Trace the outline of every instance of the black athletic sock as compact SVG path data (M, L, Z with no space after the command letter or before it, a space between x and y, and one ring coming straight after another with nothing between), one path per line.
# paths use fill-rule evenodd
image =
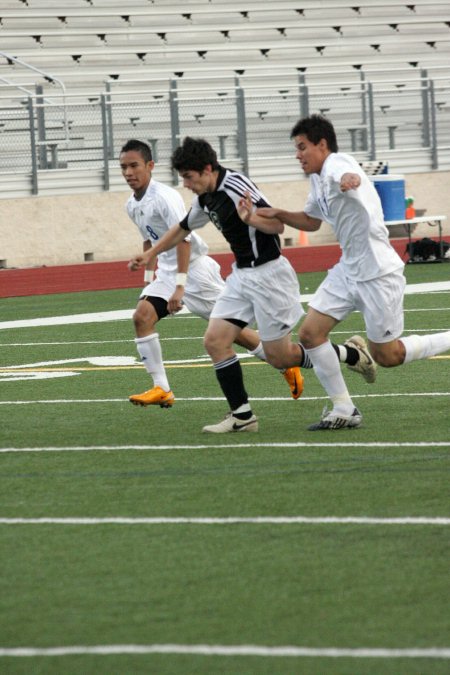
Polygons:
M346 363L349 365L354 365L358 362L359 358L359 352L354 348L350 346L346 345L338 345L331 343L338 357L339 361ZM346 355L342 355L344 350L346 350Z
M233 417L234 417L241 420L247 420L251 418L253 414L251 410L247 412L237 413L233 413Z
M238 359L235 354L233 357L224 361L214 364L215 373L220 386L228 402L231 411L233 411L248 403L248 396L244 387L242 370ZM240 416L248 413L238 413L237 417L244 419L248 418Z

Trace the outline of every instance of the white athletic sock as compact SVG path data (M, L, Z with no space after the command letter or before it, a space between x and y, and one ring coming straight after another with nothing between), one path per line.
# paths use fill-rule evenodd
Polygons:
M426 358L442 353L450 349L450 331L445 332L425 335L411 335L399 338L404 345L406 351L405 356L404 363Z
M316 348L305 350L313 365L315 373L333 403L333 412L344 415L351 415L355 407L351 399L342 374L339 361L336 357L336 353L330 341L328 341Z
M266 356L264 351L263 344L260 342L254 350L247 350L249 354L263 361L267 361Z
M251 412L251 408L249 403L245 403L240 406L235 410L232 411L233 414L238 414L247 413Z
M162 354L158 333L153 333L148 336L141 338L135 338L137 350L146 369L153 379L154 386L159 386L166 392L170 391L170 388L163 363Z
M338 357L339 361L345 363L348 355L347 348L345 345L336 345L338 352Z

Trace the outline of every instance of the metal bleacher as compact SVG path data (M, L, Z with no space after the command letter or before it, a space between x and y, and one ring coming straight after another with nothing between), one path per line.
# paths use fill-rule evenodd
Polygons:
M404 2L359 2L358 6L337 0L325 2L281 0L276 3L253 0L239 3L226 1L173 3L143 0L127 5L117 0L98 0L70 2L70 8L52 4L47 0L28 0L26 5L20 0L2 0L0 33L2 49L51 72L65 81L66 86L80 91L87 82L102 89L104 80L112 75L119 79L140 69L148 80L153 70L169 78L182 69L185 76L227 68L230 72L240 66L259 65L269 71L271 63L289 66L292 62L308 67L317 64L325 68L339 61L350 70L353 64L372 65L382 68L386 62L407 65L409 56L422 46L421 65L426 67L442 61L443 55L450 53L450 11L448 1L408 3ZM17 80L25 76L12 66ZM0 74L12 67L1 63Z
M85 85L101 87L104 79L112 76L119 78L141 71L155 70L169 78L181 70L186 75L204 72L257 65L268 70L272 64L303 64L307 67L317 64L324 68L339 61L350 70L353 64L382 66L388 62L406 65L412 46L423 47L421 58L425 66L442 61L443 54L450 53L450 14L448 2L418 3L412 5L405 2L377 3L360 2L356 8L349 2L295 2L284 0L277 2L185 2L181 10L179 4L138 2L126 6L113 0L70 2L70 8L45 0L31 0L25 5L19 0L2 2L0 31L2 51L9 51L42 69L48 69L66 82L67 87L82 89ZM14 75L20 80L21 72Z
M374 144L399 170L436 168L437 153L424 160L424 142L429 142L424 125L424 90L432 102L433 128L439 130L439 168L450 168L450 4L449 0L358 0L280 0L275 3L264 0L186 0L181 4L165 0L73 0L63 3L52 0L2 0L0 10L0 173L14 161L17 171L24 171L30 152L26 138L29 123L28 99L36 100L36 85L40 85L41 107L46 107L46 153L53 153L49 160L41 152L39 170L41 186L61 172L61 184L71 171L76 175L85 162L105 162L105 134L100 103L106 92L109 107L114 109L114 139L109 150L112 186L120 183L113 167L118 144L133 134L151 140L166 166L172 147L170 116L174 87L180 106L180 134L193 133L210 136L230 158L239 157L239 142L235 107L238 85L245 93L245 122L251 175L272 179L290 177L285 158L292 155L288 131L301 112L299 92L308 93L308 112L319 111L330 116L342 134L342 148L361 154L363 160ZM366 120L361 117L362 91L366 94L369 86L372 98L375 137L368 140Z

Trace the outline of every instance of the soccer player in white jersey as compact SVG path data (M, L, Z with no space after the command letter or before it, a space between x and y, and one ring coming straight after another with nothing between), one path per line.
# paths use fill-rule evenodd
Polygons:
M297 121L291 133L296 149L296 156L306 174L310 176L311 188L303 212L290 212L279 208L261 209L256 212L259 217L273 218L275 225L279 220L299 230L316 231L324 220L331 225L342 250L340 261L330 270L310 302L307 314L300 327L299 338L314 367L315 372L333 403L333 409L324 412L321 420L309 428L313 430L358 427L362 420L361 414L352 402L328 337L331 330L352 312L358 310L364 317L370 352L376 363L384 367L392 367L445 352L450 349L450 331L435 334L402 336L404 325L403 298L406 282L403 272L404 264L389 242L388 231L384 223L381 202L373 184L352 156L339 152L334 128L329 120L318 114ZM361 345L358 335L344 344Z
M178 171L186 187L194 192L195 196L188 214L151 248L136 256L128 263L131 270L150 263L183 240L189 232L205 225L211 220L228 241L235 257L232 270L211 314L204 341L206 348L212 359L217 379L231 411L220 423L203 427L205 432L220 433L258 430L258 420L252 411L244 385L241 366L232 346L238 339L241 331L256 320L267 361L280 370L297 365L312 367L311 363L305 360L302 348L291 341L291 331L304 313L301 306L297 276L287 259L282 256L278 233L283 231L284 225L277 220L276 233L265 231L265 227L272 230L274 221L264 220L263 225L249 225L240 218L240 203L248 193L251 204L268 207L268 203L255 184L242 173L225 168L219 164L216 153L206 140L187 137L172 155L172 168ZM359 359L358 347L346 349L342 345L341 350L352 352L355 362ZM332 358L338 363L334 351ZM366 378L367 373L360 371Z
M136 405L159 405L164 408L172 406L174 399L163 362L160 341L154 326L160 319L181 309L183 303L193 313L207 320L225 284L220 274L220 267L216 261L207 255L208 246L196 233L186 234L175 249L158 254L156 271L156 257L143 273L146 285L141 294L133 318L135 329L137 350L147 371L152 378L154 386L143 393L130 396L129 400ZM143 247L144 251L151 249L172 225L182 220L186 214L183 200L178 191L152 178L154 164L150 147L142 141L130 140L121 148L120 163L122 174L133 192L126 204L127 214L137 226L144 240ZM249 328L245 328L236 334L236 343L242 346L259 359L266 360L263 348L257 333ZM303 379L298 366L281 370L290 387L292 397L297 399L303 391Z

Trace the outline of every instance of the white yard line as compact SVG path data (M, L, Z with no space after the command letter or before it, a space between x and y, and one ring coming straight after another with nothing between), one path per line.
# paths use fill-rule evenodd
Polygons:
M78 446L6 447L0 448L0 454L12 453L69 452L126 451L150 451L203 450L239 448L309 448L435 448L450 448L450 441L392 442L388 441L364 442L337 442L284 442L240 443L231 441L225 444L195 444L136 445L116 445Z
M20 320L0 322L0 330L4 329L61 325L99 323L110 321L116 321L131 320L134 310L133 308L131 309L110 311L59 316L38 318L26 320ZM190 314L187 310L183 309L177 314L189 314L189 318L197 319L198 317Z
M345 517L330 516L320 517L292 516L259 516L255 517L106 517L97 518L93 517L65 517L13 518L0 518L0 525L115 525L233 525L238 524L261 525L287 525L310 524L314 525L325 524L346 525L350 524L377 525L450 525L450 517L387 517L383 518L351 516Z
M125 338L118 340L80 340L80 341L26 342L0 343L0 348L6 347L47 346L76 345L90 344L88 345L121 344L134 343L134 339ZM164 337L160 337L160 342L175 341L183 341L204 340L204 334L196 336L193 335L185 337L180 336ZM426 309L419 309L403 310L406 312L431 311L450 312L450 308L428 308ZM333 330L333 336L340 335L353 335L356 331L354 329L350 330ZM430 328L420 329L416 328L414 329L405 329L403 334L414 333L429 333ZM436 331L445 331L450 330L450 326L433 329Z
M5 329L42 326L94 323L100 322L111 321L131 320L134 308L117 311L110 311L72 315L53 317L46 317L27 320L20 320L0 322L0 330ZM450 281L438 282L415 284L408 285L405 290L406 295L411 294L437 292L445 292L450 290ZM312 298L312 294L304 294L302 297L302 302L307 303ZM185 308L177 314L190 314ZM198 318L193 315L192 318Z
M74 345L93 344L97 345L110 344L118 344L135 343L134 339L124 338L125 339L105 340L91 340L69 341L37 342L4 343L0 344L0 348L5 346L12 347L16 346L20 347L25 346L47 346L70 345ZM160 341L203 340L203 334L198 336L176 337L178 336L170 337L160 337ZM346 331L350 334L352 331Z
M40 399L36 400L0 401L0 406L5 405L60 404L86 404L123 403L129 400L125 398L109 398L107 399ZM446 397L450 396L450 392L397 392L395 393L363 394L354 394L351 398L386 398L409 397ZM196 402L201 401L226 403L223 397L198 397L176 397L176 402ZM292 398L287 396L283 397L251 397L252 402L262 401L267 402L288 402L293 406ZM328 396L318 396L314 397L302 396L300 402L328 400Z
M429 659L450 659L450 648L445 647L415 648L355 648L319 647L243 645L221 645L193 644L189 645L177 644L128 644L118 645L66 646L42 648L34 647L0 648L0 657L29 657L40 656L44 657L80 655L161 654L181 654L190 655L223 656L292 657L346 658L377 658L390 659L394 658Z
M450 290L450 281L442 281L440 282L431 282L412 284L408 284L405 289L405 295L409 295L433 292L444 292Z

